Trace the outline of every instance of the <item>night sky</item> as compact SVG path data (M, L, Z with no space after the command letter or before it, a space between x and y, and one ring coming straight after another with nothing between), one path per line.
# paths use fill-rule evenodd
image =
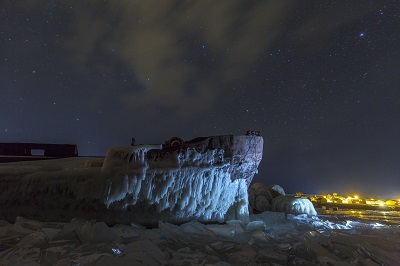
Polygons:
M278 183L289 193L300 191L307 193L337 192L341 194L354 193L400 198L400 1L210 1L139 1L133 0L111 1L62 1L0 0L0 142L74 143L78 145L80 155L104 155L108 146L129 145L132 136L142 144L161 143L173 136L189 140L199 136L243 134L248 130L260 131L264 139L264 155L254 182Z

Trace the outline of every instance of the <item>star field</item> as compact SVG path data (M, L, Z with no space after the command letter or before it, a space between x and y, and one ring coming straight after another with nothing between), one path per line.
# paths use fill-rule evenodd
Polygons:
M49 142L78 144L80 155L103 155L108 147L115 145L129 145L132 135L140 143L161 143L175 135L187 140L200 136L227 134L242 134L249 130L260 131L265 141L264 157L254 181L280 184L288 191L358 193L400 196L400 155L400 77L400 4L396 1L330 1L306 2L278 1L171 1L159 2L127 1L90 3L71 1L0 1L0 142Z

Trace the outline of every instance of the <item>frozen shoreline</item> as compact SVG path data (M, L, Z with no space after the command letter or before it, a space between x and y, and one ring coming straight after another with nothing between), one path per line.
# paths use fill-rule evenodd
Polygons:
M254 263L264 265L292 265L296 264L311 265L350 265L356 263L360 265L394 265L400 261L400 226L387 226L374 221L364 220L364 222L341 219L335 216L325 217L308 217L304 215L296 216L273 212L266 212L250 216L251 222L245 223L235 220L228 221L224 224L204 224L194 221L179 226L160 222L157 228L149 229L136 224L108 226L100 221L87 221L76 217L70 223L43 222L25 219L20 217L12 224L0 220L0 265L7 265L133 265L254 265Z

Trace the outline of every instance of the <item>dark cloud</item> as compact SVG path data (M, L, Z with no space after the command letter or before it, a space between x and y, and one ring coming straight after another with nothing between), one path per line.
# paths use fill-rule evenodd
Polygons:
M95 50L101 49L113 54L129 66L136 78L137 83L122 96L122 100L129 108L149 112L165 108L172 109L178 117L189 117L213 108L218 98L223 96L227 84L233 83L247 73L245 69L251 68L279 31L280 22L288 11L289 1L264 2L220 1L199 1L182 3L174 1L153 2L125 0L127 1L108 2L101 6L86 2L73 8L75 18L74 23L76 34L69 44L75 54L73 60L77 67L84 69L94 67L90 62ZM194 55L200 52L212 54L215 64L208 66L199 61L193 61L190 55L194 49ZM112 68L115 66L106 62L103 66Z
M62 142L78 143L81 155L103 155L109 146L126 145L134 134L139 143L161 143L172 135L188 139L198 136L226 134L242 134L248 130L260 130L265 140L264 158L256 181L279 183L290 191L302 190L319 192L324 188L344 187L347 183L349 189L376 184L377 175L386 189L396 187L399 161L399 76L399 31L398 3L394 1L228 1L44 1L3 1L0 10L0 111L5 115L0 117L0 138L4 141Z

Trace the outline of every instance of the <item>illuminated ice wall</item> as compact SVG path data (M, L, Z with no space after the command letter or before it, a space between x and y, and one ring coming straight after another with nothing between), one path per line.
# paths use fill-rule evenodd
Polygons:
M248 185L256 172L262 156L262 137L253 135L233 136L223 136L200 138L178 145L143 145L109 148L103 163L98 159L75 158L49 161L8 164L0 169L0 176L2 184L0 188L0 205L2 209L0 216L13 220L17 215L41 220L68 221L74 217L101 220L111 224L136 222L144 224L157 224L159 220L174 223L181 223L196 219L205 222L219 222L233 219L248 220Z
M248 198L247 193L248 185L256 172L262 155L262 138L258 136L222 136L207 138L185 144L185 149L162 149L160 145L144 145L129 147L113 147L108 152L102 170L102 174L106 184L106 193L103 199L109 209L121 211L129 210L147 217L148 220L162 220L178 223L194 219L201 221L223 221L231 219L248 220ZM148 213L153 213L154 217L150 217Z

